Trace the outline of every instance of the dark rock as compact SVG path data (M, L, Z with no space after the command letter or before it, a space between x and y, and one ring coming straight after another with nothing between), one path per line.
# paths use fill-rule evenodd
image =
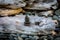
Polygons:
M24 25L26 26L30 26L30 23L29 18L26 14Z

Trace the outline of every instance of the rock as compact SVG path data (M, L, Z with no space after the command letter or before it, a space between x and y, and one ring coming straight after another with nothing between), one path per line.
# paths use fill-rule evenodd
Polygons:
M26 26L30 26L30 21L28 16L26 14L24 25Z
M20 36L23 38L28 38L28 36L23 34L23 35Z
M59 9L55 11L55 14L58 16L60 16L60 9Z
M41 23L39 22L35 22L35 25L39 25Z
M0 5L3 6L5 5L6 7L13 8L18 8L23 7L27 4L23 1L25 0L0 0Z
M56 16L53 16L54 21L55 20L59 20L60 22L60 17L55 15Z
M35 1L27 1L31 3L27 3L30 5L27 7L31 7L27 9L40 9L41 11L41 9L45 10L46 9L50 9L51 7L54 9L56 9L57 5L56 7L57 0L37 0L39 1L33 0ZM54 6L52 6L52 5L53 5Z
M60 40L60 37L56 37L55 40Z
M46 29L46 30L54 30L56 25L55 22L52 20L52 18L49 17L48 18L45 18L45 17L38 17L38 16L28 16L30 20L31 23L31 26L24 26L25 18L26 15L18 15L18 16L14 16L14 17L2 17L0 18L0 26L3 27L3 24L5 24L6 25L6 27L8 30L12 31L12 33L18 32L19 33L33 34L41 31ZM39 25L36 25L34 24L36 21L40 21L41 22ZM4 28L0 29L1 31ZM16 23L16 21L19 21ZM18 25L17 24L18 23ZM34 22L33 21L34 21ZM33 24L32 23L33 23ZM17 26L16 25L17 25ZM10 32L11 33L11 32Z
M18 37L19 40L24 40L20 37Z
M49 16L51 15L52 17L53 13L53 10L48 10L50 11L44 11L39 13L38 15Z
M17 9L0 9L0 15L3 16L13 15L20 14L18 13L25 11L21 8Z

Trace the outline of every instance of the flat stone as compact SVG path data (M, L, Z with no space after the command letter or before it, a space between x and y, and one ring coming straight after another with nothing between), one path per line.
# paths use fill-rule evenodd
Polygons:
M5 4L6 7L13 8L18 8L23 7L27 4L22 0L0 0L0 5L4 6Z

